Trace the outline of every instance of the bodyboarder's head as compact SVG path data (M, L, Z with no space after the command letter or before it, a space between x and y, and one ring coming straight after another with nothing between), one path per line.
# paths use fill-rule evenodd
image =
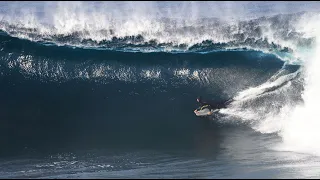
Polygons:
M201 96L198 96L197 98L197 102L201 102L202 99Z

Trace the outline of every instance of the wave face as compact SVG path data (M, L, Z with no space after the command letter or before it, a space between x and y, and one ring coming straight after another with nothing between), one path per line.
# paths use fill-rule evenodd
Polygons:
M3 35L2 39L1 52L2 111L1 115L6 121L1 132L7 134L3 140L8 148L19 149L25 147L42 147L79 145L77 141L86 146L98 146L104 144L110 146L129 144L136 146L144 145L157 146L178 141L182 143L182 147L188 145L188 140L193 134L195 124L192 109L196 108L195 99L196 95L203 95L209 98L225 100L233 96L238 92L250 86L256 86L268 80L273 74L282 69L289 72L295 71L300 67L296 65L289 65L283 68L284 62L273 55L255 51L222 51L203 54L195 53L188 53L176 54L159 52L155 53L145 53L89 50L76 48L44 46L40 44ZM20 142L15 144L11 141Z
M202 127L195 119L193 111L196 107L195 97L201 95L209 99L224 100L231 98L236 99L213 119L220 124L235 126L246 125L261 133L275 133L283 139L282 145L299 142L297 146L305 147L305 140L318 135L315 130L295 141L292 134L299 131L302 119L290 115L292 110L300 115L305 113L295 109L298 105L307 112L312 111L313 102L310 97L316 96L317 73L313 68L317 63L318 29L313 26L320 16L309 8L317 10L319 3L311 3L296 10L287 14L274 13L271 8L261 16L254 12L244 15L241 9L246 9L251 3L240 2L231 6L242 7L235 13L229 3L197 5L191 2L178 2L171 4L170 8L160 2L151 3L83 2L34 3L31 7L21 10L24 4L2 2L0 12L0 80L1 88L0 117L2 125L0 129L0 140L3 146L1 153L20 151L26 148L45 149L64 147L145 147L165 148L169 146L177 148L190 148ZM215 15L208 15L209 11L197 10L205 8L215 8ZM214 128L218 129L223 128L215 123ZM315 144L311 151L318 151ZM238 19L231 18L238 14Z

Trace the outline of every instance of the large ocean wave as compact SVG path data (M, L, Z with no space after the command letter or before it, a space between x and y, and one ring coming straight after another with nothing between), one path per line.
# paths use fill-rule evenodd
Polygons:
M1 14L0 53L1 57L0 68L2 87L1 118L4 122L1 141L9 148L18 146L11 141L20 142L19 147L36 147L45 144L66 145L76 137L89 144L101 141L116 145L120 142L131 144L148 142L152 145L162 146L160 142L188 141L191 137L194 125L193 119L194 97L201 94L209 98L224 100L234 97L234 102L220 112L219 122L232 124L245 123L260 133L276 133L283 138L285 144L295 143L299 150L311 147L311 152L318 153L318 147L312 139L319 137L316 129L300 125L316 123L315 115L306 118L297 118L314 111L317 85L317 72L313 69L317 64L318 32L317 24L320 15L311 12L283 14L240 20L232 20L219 17L191 17L186 20L179 17L159 17L149 11L152 4L146 4L144 14L130 13L130 6L126 6L127 16L117 16L117 12L103 13L101 8L98 12L80 8L81 3L70 6L60 3L39 13L11 12L12 16ZM301 129L311 132L300 136L299 141L292 140ZM159 137L156 144L150 137ZM292 118L291 113L299 115ZM61 140L63 136L71 139ZM62 142L54 144L59 138ZM54 133L60 128L59 133Z

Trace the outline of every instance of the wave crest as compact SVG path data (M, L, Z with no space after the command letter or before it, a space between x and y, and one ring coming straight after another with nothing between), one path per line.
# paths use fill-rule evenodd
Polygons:
M0 25L0 29L11 36L13 36L39 42L46 45L65 45L85 48L106 49L132 51L141 51L146 52L150 51L183 52L203 52L226 49L249 48L254 48L270 52L276 52L293 53L299 48L307 48L312 46L315 40L315 37L308 37L295 25L300 23L309 14L303 13L280 15L269 17L262 17L257 19L244 21L230 22L222 21L216 18L203 18L192 21L164 18L152 18L148 19L144 18L136 21L131 19L129 20L102 19L108 23L103 26L99 25L93 26L86 18L81 21L77 20L70 21L69 27L55 24L51 25L41 23L34 20L34 23L28 23L8 21L4 18ZM97 21L95 18L91 21Z

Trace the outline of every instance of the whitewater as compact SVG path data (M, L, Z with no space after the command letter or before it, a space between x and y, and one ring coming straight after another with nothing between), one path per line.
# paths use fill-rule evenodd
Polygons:
M317 107L319 87L319 78L320 26L319 2L0 2L0 120L2 124L0 141L4 148L0 152L0 178L126 178L130 177L141 178L319 178L320 147L317 143L320 139ZM232 98L232 103L211 118L198 118L192 113L197 106L195 98L200 95L206 98L225 101Z

